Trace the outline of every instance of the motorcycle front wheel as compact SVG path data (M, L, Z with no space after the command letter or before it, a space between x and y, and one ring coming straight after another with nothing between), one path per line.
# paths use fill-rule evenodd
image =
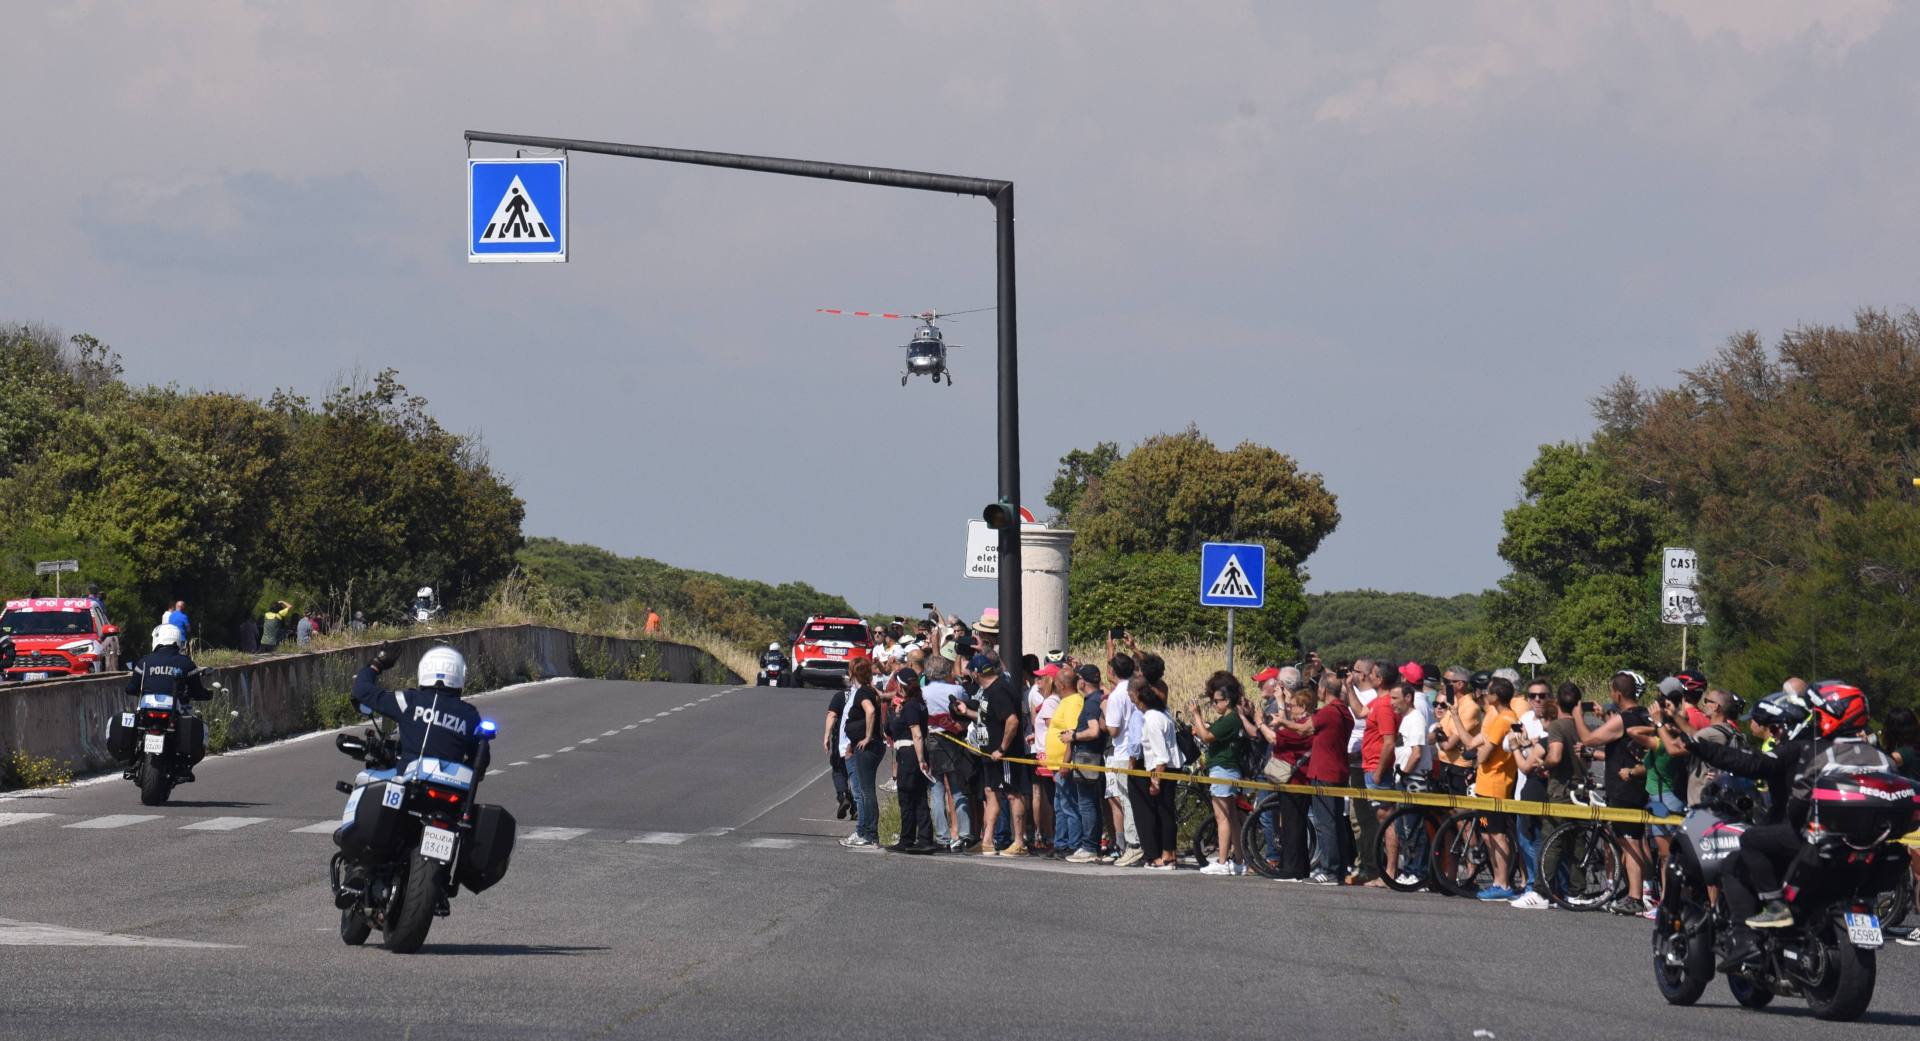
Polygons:
M1657 986L1665 1000L1674 1005L1691 1005L1699 999L1714 975L1712 942L1708 931L1702 930L1690 936L1673 916L1666 902L1657 910L1654 922L1653 960Z
M369 938L372 927L364 911L357 907L341 911L339 930L342 941L349 946L360 946Z

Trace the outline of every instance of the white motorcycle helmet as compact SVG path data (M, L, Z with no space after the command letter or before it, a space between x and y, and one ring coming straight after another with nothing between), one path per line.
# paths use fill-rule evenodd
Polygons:
M416 599L432 599L434 595L433 589L428 586L423 586L416 591Z
M467 666L463 655L452 647L443 645L430 648L420 659L417 670L418 687L422 689L444 688L457 692L464 688L467 671Z
M151 633L151 646L156 651L167 646L184 647L186 640L183 632L178 626L170 624L162 624L154 628Z
M780 649L780 645L776 642L769 644L768 651L778 652Z

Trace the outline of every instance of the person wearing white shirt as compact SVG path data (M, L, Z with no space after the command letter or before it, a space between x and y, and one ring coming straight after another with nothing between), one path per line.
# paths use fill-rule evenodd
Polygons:
M1115 654L1108 663L1111 689L1103 702L1102 728L1110 742L1103 762L1110 768L1129 768L1138 755L1137 748L1129 749L1126 744L1133 715L1140 712L1130 695L1129 685L1136 672L1134 660L1126 654ZM1104 775L1106 804L1112 817L1115 835L1124 837L1125 850L1116 852L1115 864L1122 867L1131 866L1145 859L1138 835L1135 816L1128 793L1128 780L1125 774L1108 772Z
M1129 684L1128 693L1141 715L1141 748L1138 768L1147 771L1151 776L1131 778L1130 790L1147 868L1153 870L1174 871L1177 859L1177 815L1174 782L1161 780L1161 773L1181 770L1185 764L1180 754L1174 721L1167 711L1165 684L1150 684L1137 675Z

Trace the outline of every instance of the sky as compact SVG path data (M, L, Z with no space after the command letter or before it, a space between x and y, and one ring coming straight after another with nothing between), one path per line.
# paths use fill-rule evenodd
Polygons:
M1859 307L1913 307L1920 157L1920 7L1877 0L1574 3L794 3L63 3L14 6L0 48L9 154L1 164L0 322L37 322L108 341L134 381L319 397L355 373L391 366L449 428L478 434L528 505L525 530L701 569L830 589L862 609L910 612L926 599L969 614L992 602L992 584L962 579L965 521L996 495L993 315L951 322L955 386L898 383L907 323L819 316L816 307L960 310L994 303L993 208L983 200L576 154L571 179L569 264L467 265L462 230L467 129L778 155L1013 180L1017 184L1022 497L1039 511L1060 455L1195 425L1223 449L1247 439L1286 451L1337 494L1342 521L1309 562L1310 588L1474 592L1498 581L1500 523L1539 444L1590 436L1589 399L1620 374L1666 386L1737 332L1849 321Z

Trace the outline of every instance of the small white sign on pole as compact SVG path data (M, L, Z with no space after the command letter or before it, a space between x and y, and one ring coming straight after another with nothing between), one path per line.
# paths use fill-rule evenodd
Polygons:
M1547 660L1537 638L1530 637L1529 641L1518 659L1518 663L1533 665L1547 665Z
M1698 557L1696 551L1690 548L1666 547L1663 551L1663 587L1694 589L1698 588L1699 574Z
M966 557L963 575L967 579L997 580L999 576L999 546L998 533L983 520L970 520L968 525Z

